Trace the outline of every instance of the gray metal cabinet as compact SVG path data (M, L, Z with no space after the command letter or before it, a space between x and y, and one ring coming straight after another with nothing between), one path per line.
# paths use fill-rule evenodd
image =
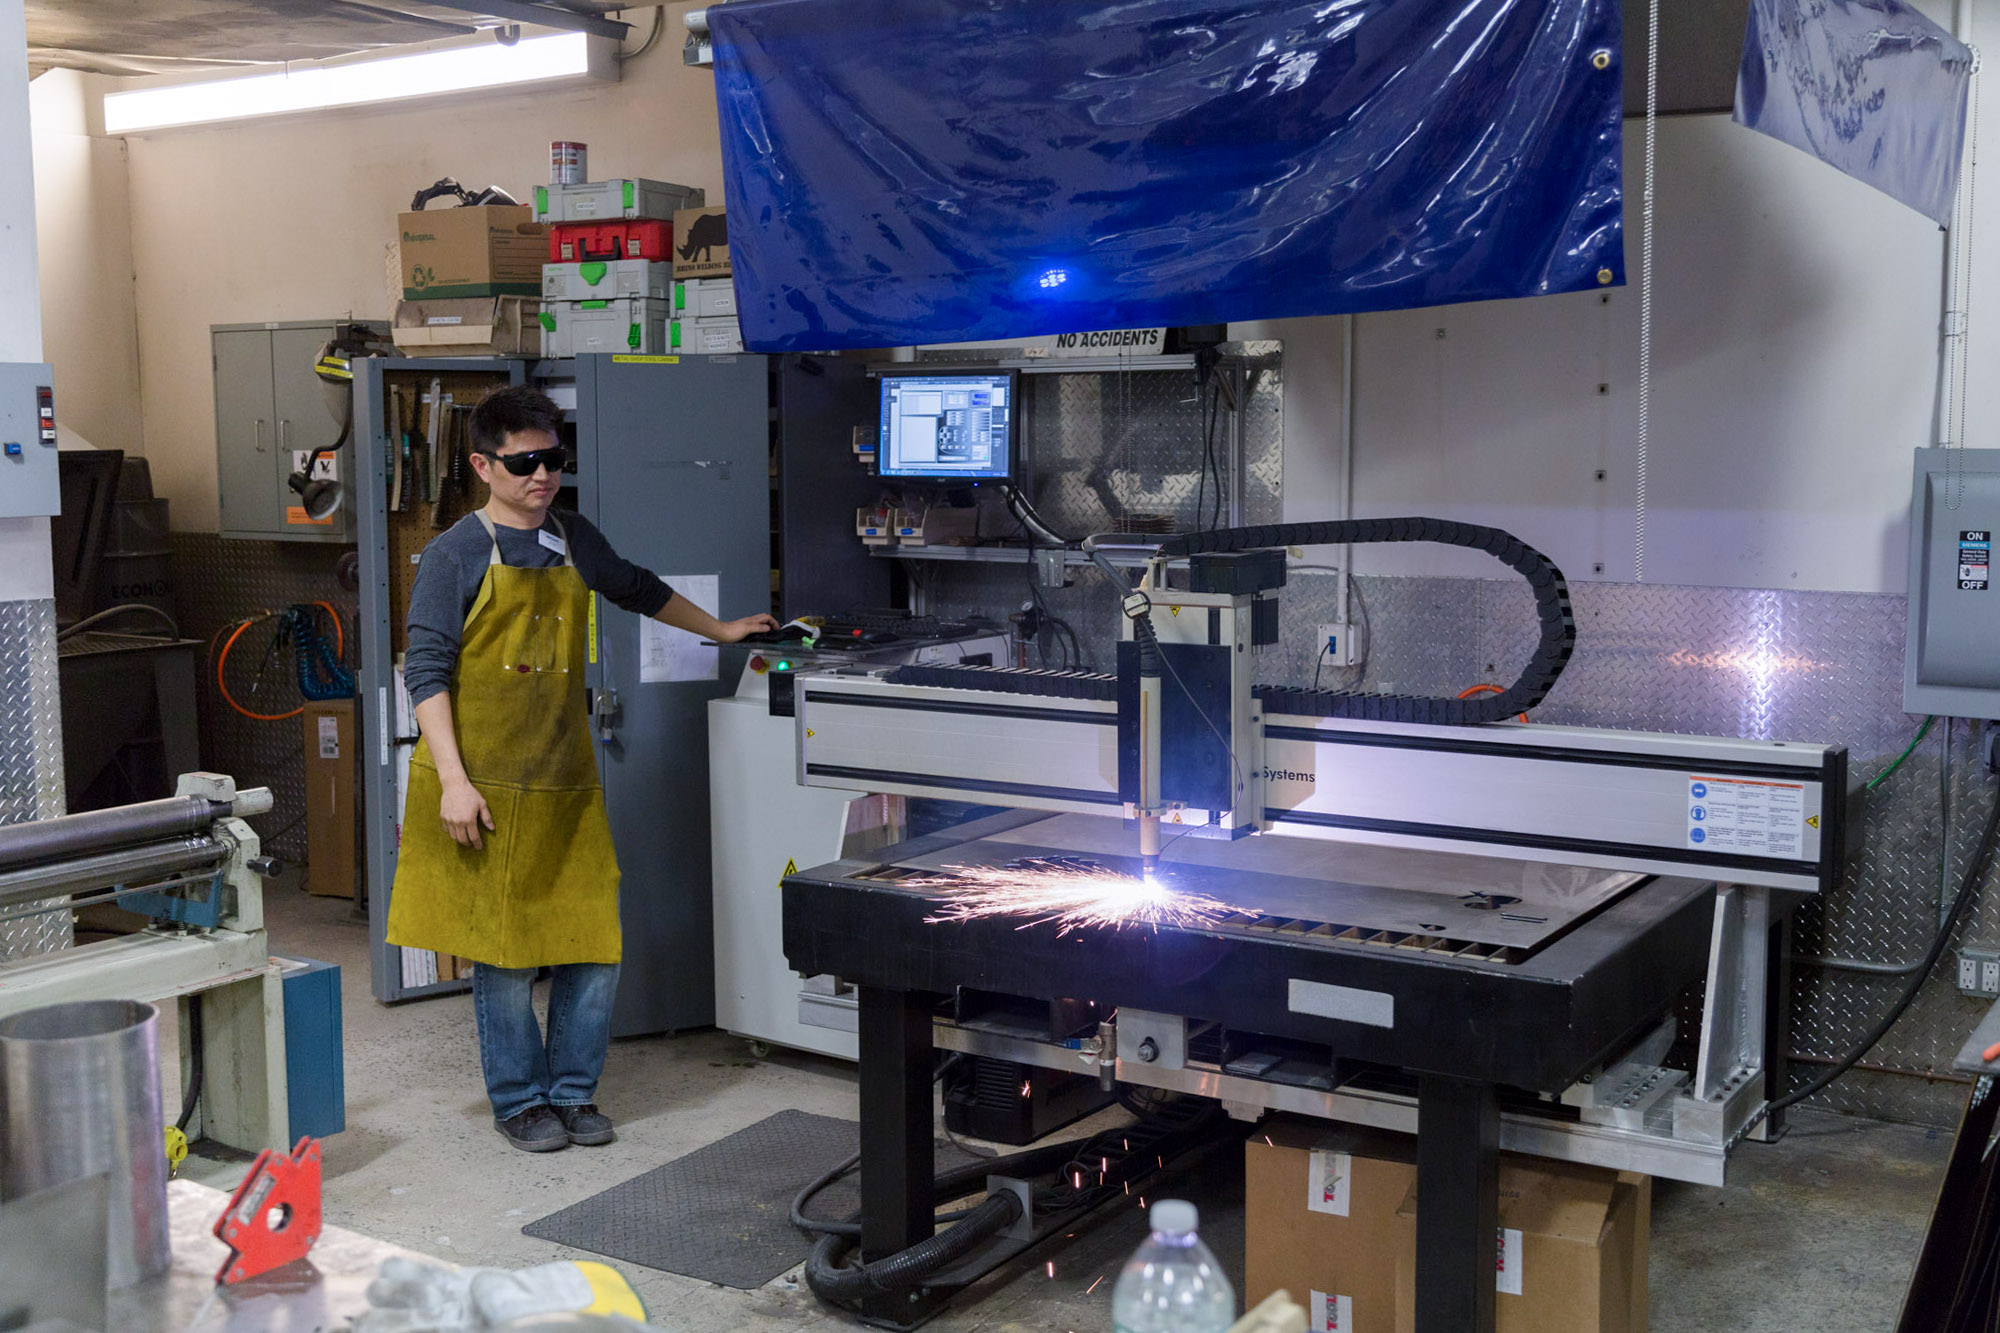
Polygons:
M687 356L676 361L577 357L580 508L626 558L669 579L714 577L716 598L704 608L726 619L769 610L769 392L765 357ZM618 720L599 750L607 810L620 865L625 962L613 1015L613 1033L629 1035L706 1026L714 1021L707 703L733 692L741 652L720 651L712 678L650 681L640 659L641 625L634 616L602 604L592 688L615 694Z
M277 532L282 515L272 483L276 476L275 425L270 334L263 330L217 330L212 335L216 401L217 453L221 527L226 535L268 536Z
M386 371L497 371L576 396L576 505L626 559L666 576L714 576L717 596L707 609L729 618L766 610L770 605L769 368L764 356L617 357L602 355L550 362L358 359L355 392L366 459L379 461L387 449L380 431ZM719 651L713 679L643 680L638 618L599 600L587 684L597 699L616 698L617 722L605 722L598 750L607 810L620 866L624 964L613 1014L613 1033L622 1036L703 1027L714 1021L713 893L710 848L707 702L732 693L743 651ZM400 950L385 941L398 834L389 585L398 572L390 562L384 467L371 464L358 479L364 646L363 714L373 990L389 1003L464 988L463 981L414 986L403 983Z
M286 483L300 453L333 443L339 431L313 367L316 351L334 332L334 320L212 326L220 521L221 535L228 537L342 543L354 542L353 507L345 504L325 523L308 521ZM344 447L334 457L333 468L343 481L349 480L354 450Z

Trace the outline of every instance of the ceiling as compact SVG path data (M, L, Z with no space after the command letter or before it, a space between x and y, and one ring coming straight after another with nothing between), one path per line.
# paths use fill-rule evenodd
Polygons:
M120 75L308 60L464 34L509 22L507 15L536 5L593 17L646 6L638 0L493 0L495 13L472 13L481 0L451 4L401 0L25 0L30 63L36 71L53 65ZM1749 0L1677 0L1661 25L1660 108L1666 112L1726 110L1731 104ZM1649 0L1620 0L1624 32L1627 112L1643 110L1645 41Z
M25 0L30 68L66 67L118 76L308 60L465 34L515 21L511 16L539 9L598 17L627 5L585 0L546 0L542 5L513 0L493 5L501 13L473 13L474 2L462 6L411 0L161 0Z

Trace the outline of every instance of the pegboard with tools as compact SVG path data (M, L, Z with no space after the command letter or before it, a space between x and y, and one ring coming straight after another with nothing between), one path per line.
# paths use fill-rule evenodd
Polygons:
M421 551L440 533L485 503L488 490L470 468L469 420L472 409L491 390L509 383L507 372L384 370L384 407L380 454L368 461L383 468L389 553L391 653L398 658L405 651L407 611Z

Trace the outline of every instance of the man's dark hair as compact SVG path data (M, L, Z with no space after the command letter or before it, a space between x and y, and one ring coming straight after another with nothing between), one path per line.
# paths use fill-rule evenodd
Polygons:
M472 448L479 453L496 454L504 447L508 434L531 430L558 433L563 412L549 397L531 385L521 384L497 389L488 394L473 410L468 424Z

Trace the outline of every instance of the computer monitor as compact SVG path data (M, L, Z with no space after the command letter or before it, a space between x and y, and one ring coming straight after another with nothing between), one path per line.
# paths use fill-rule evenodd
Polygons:
M884 477L971 482L1009 479L1012 475L1017 435L1018 374L1009 370L884 376L880 388L881 426L878 448L878 474Z

